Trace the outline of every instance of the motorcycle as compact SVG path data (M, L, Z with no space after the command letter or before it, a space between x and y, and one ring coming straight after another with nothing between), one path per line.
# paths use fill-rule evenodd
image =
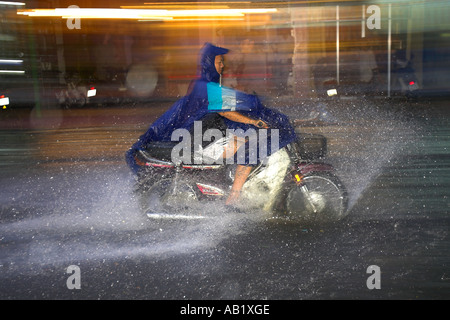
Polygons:
M420 89L418 81L412 61L406 58L406 54L403 50L399 50L394 54L393 59L392 65L393 83L393 90L395 94L403 95L407 98L417 98Z
M67 109L74 107L83 107L89 104L91 99L95 97L97 93L97 89L92 85L88 86L84 84L79 74L72 74L65 77L66 87L56 91L55 94L57 100L59 104L62 108ZM92 83L92 79L89 79L89 82Z
M326 138L315 134L303 134L297 130L297 140L272 154L265 160L253 168L241 192L240 203L246 204L244 210L260 210L276 218L284 218L296 221L315 222L338 221L346 216L348 199L346 190L332 166L323 162L326 152ZM172 150L179 142L151 142L146 149L138 150L135 154L135 161L141 168L138 178L138 191L142 210L151 219L204 219L223 215L218 209L225 201L233 183L236 164L216 163L209 161L186 163L172 161ZM203 142L199 158L208 159L205 155L212 150L221 149L230 138L224 133L224 138L212 142Z

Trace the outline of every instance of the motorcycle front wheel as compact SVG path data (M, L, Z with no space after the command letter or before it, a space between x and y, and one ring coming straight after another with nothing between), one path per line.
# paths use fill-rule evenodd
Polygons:
M343 185L338 177L330 173L314 172L303 177L301 183L290 188L287 193L286 200L286 212L289 218L307 222L328 222L341 220L347 213L347 205L348 199L346 191Z

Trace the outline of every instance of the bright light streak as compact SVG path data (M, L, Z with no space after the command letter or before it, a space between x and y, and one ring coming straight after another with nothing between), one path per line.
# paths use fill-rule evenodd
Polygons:
M144 3L144 5L190 5L194 5L196 6L200 4L203 5L209 4L213 5L220 4L249 4L252 2L248 1L216 1L212 2L204 1L198 1L194 2L154 2Z
M170 13L173 17L178 17L201 16L205 17L206 16L214 17L219 16L243 16L246 14L255 14L272 13L278 11L275 9L203 9L199 10L171 10Z
M19 2L2 1L1 2L0 0L0 5L8 5L23 6L25 5L25 3Z
M0 74L24 74L25 72L26 71L20 70L0 70Z
M155 17L162 19L168 19L166 10L150 10L146 11L140 10L111 9L102 9L68 8L57 8L55 9L40 9L22 10L18 11L18 14L26 15L36 17L50 17L73 18L102 19L140 19L145 18L149 19Z
M0 59L0 64L22 64L23 62L23 60L14 60L4 59Z
M145 9L113 9L105 8L101 9L83 8L56 8L54 9L41 9L19 10L17 14L26 15L32 17L60 17L65 19L74 18L97 19L125 19L148 20L165 20L184 19L189 18L193 19L200 18L236 18L243 17L247 14L258 14L275 13L277 9L260 8L258 9L203 9L181 10L167 10Z

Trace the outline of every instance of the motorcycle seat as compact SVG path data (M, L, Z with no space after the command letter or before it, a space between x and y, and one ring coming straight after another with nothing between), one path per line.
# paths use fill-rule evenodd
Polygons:
M172 149L180 142L174 142L158 141L148 143L145 149L141 150L141 154L146 160L155 161L153 160L165 162L167 164L172 163ZM194 146L192 146L191 153L190 161L186 163L183 162L183 164L204 164L210 166L214 158L210 158L206 155L201 153L201 158L199 163L199 156L194 150ZM221 164L217 164L215 165L221 166Z
M154 141L156 142L152 142L148 143L145 151L154 158L165 161L171 161L171 155L173 147L174 147L180 142L170 141Z

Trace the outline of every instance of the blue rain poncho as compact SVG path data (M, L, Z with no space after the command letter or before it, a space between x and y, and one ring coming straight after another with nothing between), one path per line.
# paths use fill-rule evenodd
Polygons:
M140 149L147 149L149 143L160 142L170 142L173 132L177 129L184 129L191 130L195 121L201 121L207 114L231 111L236 111L254 119L264 120L272 128L279 129L279 140L278 147L282 148L296 139L295 131L291 125L287 116L263 106L257 96L249 94L219 85L220 76L215 67L215 56L226 54L229 50L206 43L200 53L200 59L198 68L199 78L191 83L187 95L175 102L172 107L153 123L149 128L126 153L126 161L133 172L137 173L139 167L135 160L135 152ZM251 128L257 129L253 126L232 121L224 117L224 122L227 128L236 130L240 129L246 131ZM246 164L251 165L248 152L245 158ZM268 153L269 156L271 151L269 138Z

